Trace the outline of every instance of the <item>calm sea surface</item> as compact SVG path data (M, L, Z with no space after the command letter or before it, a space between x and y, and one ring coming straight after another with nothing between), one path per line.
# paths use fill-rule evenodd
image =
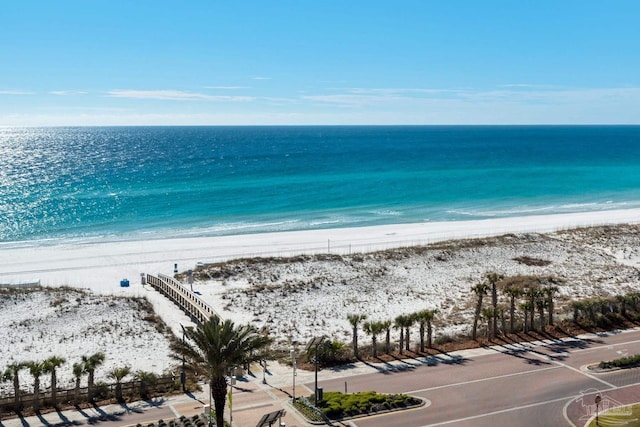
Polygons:
M0 241L4 245L55 242L61 240L144 239L168 236L215 235L449 220L463 220L640 207L640 126L487 126L309 127L125 127L0 129Z

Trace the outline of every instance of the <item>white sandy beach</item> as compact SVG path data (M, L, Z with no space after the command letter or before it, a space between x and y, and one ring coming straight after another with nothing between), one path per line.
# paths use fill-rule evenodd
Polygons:
M521 266L511 259L522 254L516 248L526 247L526 254L550 260L573 285L562 288L561 294L567 298L611 293L618 289L634 288L640 285L637 269L640 265L638 241L599 244L590 239L588 245L577 236L556 237L548 242L525 236L513 242L485 250L469 250L457 253L442 262L442 255L435 252L421 259L395 260L371 260L354 269L352 262L297 263L255 267L251 271L225 278L211 278L194 283L194 288L224 316L239 322L253 321L259 326L269 326L281 340L292 339L303 342L310 336L321 333L346 341L350 336L346 313L365 312L370 318L391 319L400 313L410 313L426 307L438 308L448 319L449 334L467 328L465 317L457 312L468 310L469 289L485 272L496 271L506 274L559 274L555 269ZM427 244L446 240L494 236L510 233L543 233L595 225L636 224L640 223L640 209L494 219L478 221L431 223L215 237L199 237L161 240L68 244L32 247L0 244L0 284L16 284L34 282L53 287L64 285L91 290L96 294L120 296L145 296L177 335L190 321L177 307L149 287L140 285L140 273L173 274L174 264L182 271L194 268L197 262L210 263L255 256L270 257L326 253L345 255L367 253L377 250ZM57 354L74 361L80 354L72 348L81 346L83 355L105 350L108 358L98 380L111 368L137 362L136 368L160 372L173 364L166 352L166 342L145 330L135 328L127 333L126 345L116 345L117 335L105 342L103 336L86 332L75 341L61 340L59 335L32 331L39 336L29 345L15 346L0 359L0 370L13 360L34 360ZM2 309L0 316L0 340L5 340L17 313ZM76 314L77 323L67 322L80 331L93 321L90 314ZM40 312L42 301L35 299L20 308L22 314ZM132 317L121 316L115 306L111 311L113 321L135 323ZM247 292L260 281L274 293ZM595 269L588 280L579 275L592 265L602 265L602 271ZM70 365L62 374L61 384L69 381ZM130 288L119 287L122 278L130 279ZM621 269L612 274L609 263L616 263ZM145 347L153 359L144 360ZM23 384L32 383L25 372ZM304 283L310 284L309 289L299 288ZM143 352L135 353L128 348L137 348ZM297 287L297 292L284 292ZM575 248L586 247L583 253ZM47 324L46 315L40 321Z

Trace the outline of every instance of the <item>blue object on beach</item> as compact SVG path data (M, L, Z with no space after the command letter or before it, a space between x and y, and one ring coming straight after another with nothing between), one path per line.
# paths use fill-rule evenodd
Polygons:
M123 287L129 287L129 280L127 279L122 279L120 282L120 286Z

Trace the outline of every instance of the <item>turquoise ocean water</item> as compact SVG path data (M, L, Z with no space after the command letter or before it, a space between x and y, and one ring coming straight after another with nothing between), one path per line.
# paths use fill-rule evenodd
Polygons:
M640 207L640 126L309 126L301 127L146 127L0 128L0 244L5 247L66 241L134 239L203 235L217 235L451 220L460 220L634 208Z

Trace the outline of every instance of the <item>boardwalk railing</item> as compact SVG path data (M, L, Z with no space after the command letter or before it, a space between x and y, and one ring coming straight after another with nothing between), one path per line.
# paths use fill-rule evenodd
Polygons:
M195 294L189 289L176 280L171 277L161 274L158 277L148 274L146 276L146 282L164 294L172 300L192 317L200 323L203 323L214 315L220 316L215 310Z

